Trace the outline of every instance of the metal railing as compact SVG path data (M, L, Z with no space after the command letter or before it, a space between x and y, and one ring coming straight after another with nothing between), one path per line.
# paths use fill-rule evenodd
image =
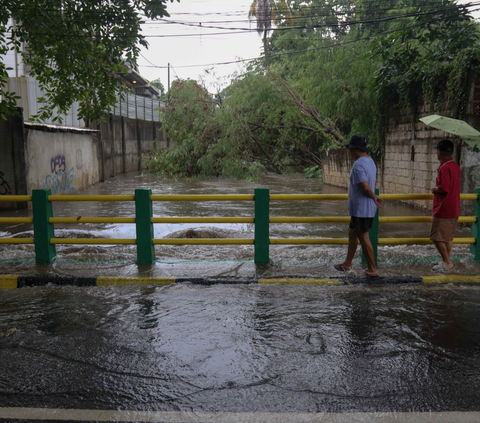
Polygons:
M311 244L325 245L348 244L348 238L270 238L270 224L293 223L347 223L351 220L348 216L336 217L270 217L270 201L311 201L348 200L348 194L271 194L267 188L256 188L254 195L152 195L151 190L137 189L134 195L51 195L50 190L34 190L31 196L25 195L14 195L0 196L0 201L11 202L32 202L33 217L0 217L0 224L32 223L34 230L34 238L0 238L0 244L35 244L36 263L50 263L56 255L55 245L137 245L137 264L147 264L155 262L155 245L253 245L255 263L269 263L269 245L288 245ZM153 205L154 201L247 201L254 202L254 217L153 217ZM164 223L247 223L254 224L254 239L239 238L175 239L154 239L154 225ZM135 202L135 217L54 217L52 203L58 201L94 201ZM82 223L129 224L136 224L136 239L93 239L55 238L54 224L84 224ZM378 238L379 223L424 223L431 222L432 218L427 216L393 216L379 217L378 210L370 234L376 260L378 245L393 245L432 244L429 238ZM472 223L472 236L468 238L454 238L453 244L470 244L474 260L480 263L480 187L472 194L461 194L460 199L474 201L474 216L460 216L459 222ZM419 199L428 200L433 199L433 194L383 194L382 198L387 201Z

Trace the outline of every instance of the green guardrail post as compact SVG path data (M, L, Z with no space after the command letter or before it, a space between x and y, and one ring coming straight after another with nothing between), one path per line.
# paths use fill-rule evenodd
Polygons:
M48 200L48 196L52 194L50 189L38 189L32 191L32 204L33 216L34 238L35 251L36 259L36 263L40 264L51 263L56 255L56 246L50 243L51 239L55 237L54 232L54 225L49 222L49 218L53 217L53 208L52 203Z
M375 216L373 222L372 227L369 232L369 237L373 247L374 253L374 260L376 265L377 263L378 246L379 230L379 209L377 208ZM364 264L367 262L362 250L362 263ZM375 194L379 196L379 189L378 186L375 190Z
M264 264L269 263L269 247L270 243L269 238L269 206L270 196L268 188L256 188L255 193L255 264Z
M480 262L480 187L475 188L475 192L479 197L474 201L473 210L473 215L477 218L477 222L472 224L472 237L476 239L476 243L471 245L471 252L474 256L474 262Z
M136 227L137 257L137 264L151 264L155 262L155 251L153 243L154 233L153 225L151 221L153 214L152 202L150 198L152 194L151 189L135 189L135 205Z

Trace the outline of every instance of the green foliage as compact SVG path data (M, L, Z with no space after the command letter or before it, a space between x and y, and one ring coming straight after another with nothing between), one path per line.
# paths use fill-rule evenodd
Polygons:
M0 12L0 53L8 48L20 50L23 43L28 47L23 53L23 61L31 67L31 75L36 76L45 92L45 105L40 109L39 119L51 116L53 109L58 107L58 114L64 114L75 100L80 102L79 116L87 120L98 119L116 100L116 94L121 89L116 74L126 71L125 62L134 63L139 51L139 45L148 45L140 32L140 12L153 19L167 15L166 8L167 0L79 0L26 0L21 2L13 0L3 0ZM4 69L0 68L0 87L3 87L6 76ZM11 16L15 21L15 26L7 28L8 20ZM11 109L11 103L1 105L4 111ZM9 97L4 88L0 88L0 95Z
M160 97L162 97L163 98L165 94L165 88L163 84L159 78L156 79L150 82L150 83L153 87L157 88L160 92Z
M177 92L167 105L166 112L179 108L184 111L179 117L165 112L163 116L168 128L168 136L176 145L156 158L162 173L181 176L226 176L253 180L264 169L280 172L303 169L306 177L321 177L321 150L337 146L354 134L361 134L367 137L370 149L374 154L382 151L384 120L389 110L396 107L412 106L412 111L421 101L434 102L449 100L460 114L467 101L467 83L471 72L480 69L480 53L477 27L465 8L450 0L432 0L427 3L416 0L293 0L253 1L251 16L267 20L259 26L265 36L272 22L277 25L264 45L268 60L259 60L249 64L244 75L238 77L223 91L218 104L191 81L181 100ZM199 92L208 102L207 107L198 98Z
M303 114L301 110L278 80L270 75L251 73L237 79L223 94L224 98L220 105L215 103L212 96L201 86L194 81L175 81L169 93L170 97L161 116L166 129L167 135L174 145L171 149L155 153L148 161L149 169L153 172L175 177L205 177L220 176L253 181L258 180L261 174L267 170L282 172L321 164L319 153L322 148L335 145L331 135L327 134L318 124Z
M470 70L478 68L478 60L475 52L478 48L478 29L463 7L457 6L450 0L432 0L427 11L415 5L414 1L403 3L410 3L409 11L412 15L394 21L389 27L391 33L372 43L372 54L381 58L382 65L376 75L380 104L397 104L405 106L414 106L422 99L430 103L452 98L459 109L465 105L465 81Z
M318 179L323 180L323 171L321 167L319 166L312 166L314 167L309 167L304 169L304 174L305 178L312 179Z

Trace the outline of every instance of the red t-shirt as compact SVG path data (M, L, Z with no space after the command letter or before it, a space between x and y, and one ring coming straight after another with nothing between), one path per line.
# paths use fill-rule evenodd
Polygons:
M438 167L436 181L436 187L445 192L434 194L432 213L433 216L439 218L457 218L460 214L460 195L461 175L459 165L449 158Z

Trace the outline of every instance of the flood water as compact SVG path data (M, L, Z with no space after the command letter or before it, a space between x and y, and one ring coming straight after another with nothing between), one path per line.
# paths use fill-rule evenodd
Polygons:
M370 422L439 421L430 416L432 420L403 420L399 413L468 412L480 410L478 389L480 378L480 289L461 286L424 287L411 285L375 287L370 285L325 287L305 285L288 286L234 285L199 286L186 283L162 287L40 287L3 291L0 295L0 328L15 327L18 333L0 340L0 422L3 407L177 411L187 412L348 413L334 420L322 419L301 421ZM376 420L348 418L352 412L378 412ZM392 420L381 420L384 412L394 413ZM190 415L190 419L172 421L225 421L196 419ZM445 421L473 421L465 418ZM271 421L292 422L287 418Z
M69 409L69 421L86 420L86 410L119 410L181 413L148 419L132 417L107 421L204 422L436 422L479 422L480 346L480 287L452 284L438 286L365 284L344 286L278 285L224 285L202 286L186 282L166 286L104 287L44 286L0 291L0 333L15 327L16 333L0 339L0 422L60 421L53 416L40 418L37 410ZM347 246L271 246L271 265L254 266L252 246L156 246L156 264L137 267L135 246L57 246L57 258L52 265L36 266L33 246L0 246L0 274L60 274L90 276L249 276L338 276L331 265L342 260ZM229 181L172 182L140 174L121 175L86 190L83 194L133 194L136 188L152 188L153 194L252 194L255 186L269 187L272 193L341 193L345 191L296 176L269 175L258 185ZM379 268L383 275L428 275L436 254L431 246L379 246ZM154 202L154 216L253 216L253 205L248 202L194 203ZM134 203L87 203L55 203L55 216L133 217ZM346 216L346 201L311 202L273 202L271 216ZM271 237L346 237L347 224L271 224ZM57 237L135 238L135 225L85 225L56 226ZM380 237L428 237L430 224L381 224ZM473 262L467 246L454 246L455 274L479 274L479 265ZM221 237L253 238L253 225L206 225ZM196 225L155 225L155 237L181 237ZM428 215L424 211L389 202L382 215ZM0 236L33 237L30 225L3 225ZM28 211L0 213L4 216L30 215ZM469 228L461 228L458 236L469 236ZM32 417L7 417L29 411Z
M179 277L248 276L275 277L289 275L326 277L337 275L332 265L342 260L346 252L346 245L270 245L271 264L265 266L255 266L253 245L169 246L155 246L157 263L152 266L136 266L136 246L57 246L57 257L52 265L35 265L33 245L0 245L0 274L63 274L89 276L175 276ZM104 195L133 194L137 188L151 188L154 194L253 194L256 187L268 187L271 194L346 193L341 188L323 185L316 180L306 179L301 175L268 175L258 184L227 180L189 181L175 181L137 173L129 173L109 179L80 193L88 195L100 194ZM424 276L429 274L433 262L439 259L434 247L429 246L379 246L379 267L382 275L409 275ZM253 217L253 202L209 202L154 202L154 216L159 217ZM56 202L54 206L54 217L134 217L134 202ZM346 201L271 201L271 216L347 216ZM270 224L270 238L347 238L347 224L337 223L307 224ZM155 224L155 238L183 237L188 229L206 229L223 238L253 238L253 224ZM70 238L135 238L135 224L78 224L74 225L56 225L55 236ZM426 223L380 224L380 237L429 237L430 224ZM457 273L477 275L480 267L472 262L468 245L454 245L453 254ZM383 216L396 216L429 215L427 211L412 208L397 202L388 202L381 212ZM33 237L32 225L0 225L0 237ZM0 216L31 216L31 211L11 212L1 211ZM462 226L456 234L460 237L470 237L470 229ZM357 269L362 267L358 258Z

